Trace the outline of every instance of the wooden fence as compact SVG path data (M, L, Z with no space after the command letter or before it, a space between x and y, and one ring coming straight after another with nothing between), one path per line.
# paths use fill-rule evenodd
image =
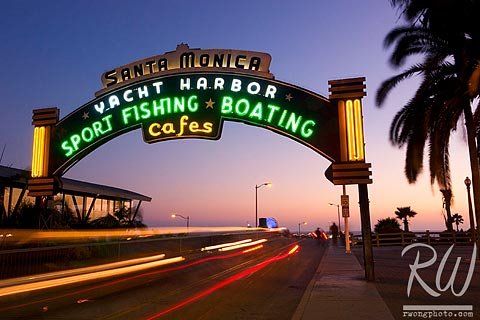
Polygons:
M448 231L440 232L431 232L427 230L424 232L410 232L390 233L380 234L376 233L372 233L372 244L377 247L384 246L405 246L414 243L424 243L430 245L446 245L451 244L466 245L470 245L472 244L470 232L446 232ZM352 245L362 245L362 236L354 234L351 239Z

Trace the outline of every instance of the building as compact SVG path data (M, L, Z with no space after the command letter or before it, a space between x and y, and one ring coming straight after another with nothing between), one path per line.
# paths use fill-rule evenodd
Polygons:
M51 208L55 207L59 212L63 213L70 209L79 220L86 221L102 217L108 214L112 214L122 208L130 209L135 218L142 202L145 201L150 202L151 198L141 194L119 188L91 183L77 180L60 177L59 182L60 191L55 195L53 201L47 205ZM28 196L27 185L27 181L30 176L30 171L13 168L0 165L0 227L3 221L19 210L20 206L23 202L35 203L36 198Z

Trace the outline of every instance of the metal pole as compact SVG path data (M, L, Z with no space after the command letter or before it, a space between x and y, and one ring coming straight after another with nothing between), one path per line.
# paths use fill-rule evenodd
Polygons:
M375 281L374 265L372 244L371 233L371 228L370 215L368 193L368 184L359 184L358 186L360 211L362 231L363 245L365 276L367 281Z
M258 226L258 187L256 184L255 189L255 228L259 227Z
M340 205L337 205L337 212L338 218L339 230L340 236L341 234L341 226L340 213L340 209L339 211Z
M189 232L189 216L187 216L187 235Z
M348 220L348 216L346 216L344 217L345 231L345 239L346 253L351 253L350 245L349 228ZM343 185L343 195L346 195L346 187L347 186Z
M474 217L473 212L471 196L470 191L470 185L468 185L466 186L467 190L468 202L469 218L470 222L471 238L472 242L475 242L476 240L476 233ZM477 224L478 226L478 222L477 220Z
M299 222L298 227L298 237L300 237L300 225L301 225Z

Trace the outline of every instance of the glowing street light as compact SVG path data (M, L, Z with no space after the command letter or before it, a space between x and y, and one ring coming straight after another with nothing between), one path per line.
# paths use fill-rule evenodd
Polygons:
M300 238L301 226L302 225L307 225L307 222L302 222L298 223L298 235Z
M186 220L187 226L187 235L189 231L189 216L186 217L180 214L173 214L172 213L171 218L174 218L179 217Z
M258 225L258 189L264 186L271 187L272 185L272 183L270 182L266 182L255 186L255 203L256 201L255 208L255 226L257 229Z
M341 222L340 217L340 209L339 211L340 205L331 203L327 203L331 206L335 206L337 207L338 223L339 232L341 235L341 225L340 220Z

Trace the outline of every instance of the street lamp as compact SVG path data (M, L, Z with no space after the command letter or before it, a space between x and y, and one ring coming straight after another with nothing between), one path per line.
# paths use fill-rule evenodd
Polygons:
M464 180L465 185L466 185L468 202L469 218L470 222L471 238L472 242L476 242L476 232L474 218L472 204L471 196L470 191L471 181L468 177ZM478 220L477 223L478 225Z
M298 224L298 235L300 238L300 229L301 225L305 225L308 223L306 222L301 222L299 223Z
M255 203L256 201L255 208L255 226L257 229L258 225L258 189L264 186L272 187L272 183L270 182L266 182L255 186Z
M189 216L186 217L182 215L178 214L173 214L172 213L171 218L174 218L179 217L186 220L187 224L187 235L189 232Z
M338 220L338 224L339 232L341 235L341 230L340 215L340 209L339 211L340 205L331 203L328 204L331 206L336 206L337 208Z

